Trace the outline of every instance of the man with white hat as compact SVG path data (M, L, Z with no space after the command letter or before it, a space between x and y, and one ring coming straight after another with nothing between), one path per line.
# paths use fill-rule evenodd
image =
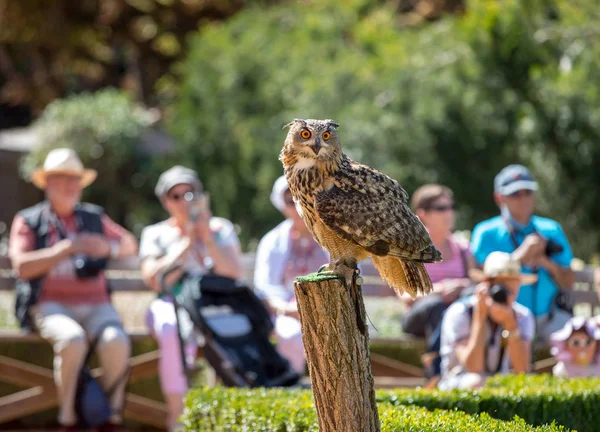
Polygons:
M84 168L77 154L72 149L58 148L49 152L43 166L32 174L32 184L45 191L46 200L17 214L12 224L9 245L9 254L12 264L18 275L16 290L16 314L23 328L36 331L52 343L55 355L55 377L60 403L58 419L64 430L76 430L77 418L74 406L77 380L89 347L88 340L97 339L97 351L104 370L106 388L115 388L111 396L113 414L110 420L101 430L114 430L120 422L126 381L124 377L130 354L130 341L121 326L120 317L110 303L107 281L103 269L107 260L137 254L137 242L134 236L109 218L99 206L80 202L82 190L96 179L96 171Z
M529 370L531 361L530 350L535 325L532 313L524 306L516 302L520 286L533 283L538 279L536 275L522 273L520 263L504 252L492 252L486 259L483 270L475 269L470 271L471 279L478 282L474 295L453 303L447 310L442 321L441 332L441 379L437 387L445 390L454 388L471 389L483 386L486 377L498 373L507 373L511 370L515 373L525 373Z

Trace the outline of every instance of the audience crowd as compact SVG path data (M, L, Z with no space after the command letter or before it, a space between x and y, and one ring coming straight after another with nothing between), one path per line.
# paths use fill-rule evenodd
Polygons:
M196 338L189 316L177 315L172 296L178 294L185 277L213 274L235 279L242 278L242 252L233 222L211 214L209 197L195 171L178 165L164 172L157 181L154 193L168 215L166 220L144 228L139 245L134 235L111 220L99 206L80 202L82 190L96 179L96 171L85 169L76 153L68 149L51 150L44 164L32 177L33 184L45 191L46 200L17 214L12 224L8 252L17 275L16 313L23 327L37 332L51 343L55 352L54 372L60 403L58 419L64 430L76 430L78 420L75 405L77 378L90 349L95 349L106 372L102 384L110 396L112 415L99 430L116 430L120 424L131 344L111 303L104 268L107 260L139 254L143 280L157 294L148 311L147 324L161 351L159 367L160 384L168 407L169 430L175 430L188 386L183 363L195 360ZM573 257L570 244L558 222L535 215L535 193L539 186L526 167L511 164L495 176L493 198L499 208L499 215L475 225L469 244L453 237L455 217L454 193L446 187L432 184L423 186L413 193L411 206L428 231L435 246L443 253L443 263L426 265L434 286L434 293L420 298L398 295L405 310L402 321L404 332L427 339L428 353L422 358L429 378L441 389L472 389L482 386L488 376L499 373L526 373L531 370L534 348L538 342L549 343L557 360L554 373L560 376L597 376L600 372L600 328L596 319L574 318L568 295L575 279L570 264ZM297 212L284 176L274 183L270 199L285 219L262 238L256 252L253 286L269 312L273 323L273 336L280 353L298 373L304 374L306 363L293 285L296 276L312 272L328 261L328 254L316 244ZM168 268L176 268L162 283L162 274ZM180 339L177 329L178 316L184 333Z

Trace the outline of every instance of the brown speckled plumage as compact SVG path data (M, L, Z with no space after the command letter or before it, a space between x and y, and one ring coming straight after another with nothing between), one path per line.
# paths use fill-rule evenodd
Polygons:
M383 279L395 290L407 292L414 296L419 292L428 293L432 288L431 282L422 262L441 262L441 254L433 245L426 229L407 204L408 196L399 183L379 171L351 160L342 151L336 123L331 120L301 120L297 119L288 124L289 131L280 155L286 177L297 207L310 231L320 245L330 253L332 270L338 262L350 267L370 256Z

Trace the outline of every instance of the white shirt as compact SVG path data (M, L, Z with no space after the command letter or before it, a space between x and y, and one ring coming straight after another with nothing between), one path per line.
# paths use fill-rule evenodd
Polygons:
M447 309L442 322L440 355L442 359L441 366L442 377L449 373L461 373L463 369L458 360L455 349L458 342L466 340L470 337L472 320L469 308L474 306L476 298L472 296L464 300L455 302ZM485 338L486 348L485 353L486 371L495 372L499 361L502 361L499 373L509 373L510 363L506 349L502 360L500 359L501 337L501 330L499 326L493 335L491 325L486 324ZM529 341L533 339L535 328L535 323L533 315L529 309L518 303L514 302L512 307L516 314L518 326L522 340Z
M139 251L140 258L143 259L148 257L157 258L167 255L172 248L179 247L184 240L181 230L168 219L153 225L147 226L142 232ZM220 217L212 217L209 222L209 226L213 234L217 246L222 247L234 245L239 245L239 240L236 233L234 225L228 220ZM203 262L198 261L196 254L189 254L184 264L184 270L191 276L201 276L207 273L212 264L210 258L207 254L205 245L198 241L195 247L205 258Z

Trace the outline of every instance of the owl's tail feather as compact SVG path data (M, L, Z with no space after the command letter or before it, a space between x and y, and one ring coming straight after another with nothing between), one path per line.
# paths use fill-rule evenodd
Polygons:
M428 274L423 264L418 262L403 261L397 258L390 256L377 256L373 255L372 258L373 263L378 270L383 280L396 291L409 293L413 298L419 293L428 294L433 288L432 283Z

